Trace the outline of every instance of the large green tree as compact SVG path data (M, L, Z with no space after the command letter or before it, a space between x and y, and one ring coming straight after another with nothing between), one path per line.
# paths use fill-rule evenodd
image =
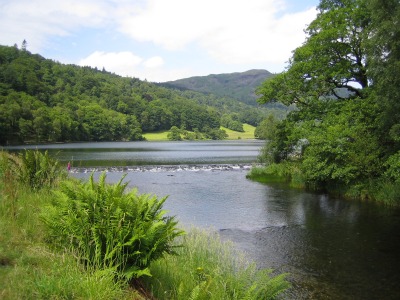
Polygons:
M340 1L322 0L318 8L319 12L316 19L309 25L305 31L308 37L303 45L294 50L293 55L289 61L289 65L286 71L266 81L257 91L261 96L258 101L263 104L273 101L278 101L286 105L295 104L300 108L304 106L310 106L328 96L333 96L337 98L365 97L364 90L368 87L369 83L366 71L366 42L368 37L370 18L362 0L346 0Z
M306 184L316 187L361 185L376 179L384 173L385 169L400 166L397 155L390 158L391 165L385 162L390 156L398 153L400 144L399 105L399 11L400 3L396 0L320 0L317 17L306 29L307 39L301 46L294 50L286 71L263 83L258 91L261 96L258 102L263 103L278 101L286 105L296 104L296 110L278 125L264 152L272 162L292 161L300 165Z

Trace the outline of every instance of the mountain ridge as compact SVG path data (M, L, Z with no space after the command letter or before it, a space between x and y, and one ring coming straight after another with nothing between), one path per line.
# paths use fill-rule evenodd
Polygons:
M242 102L253 106L257 106L257 101L256 103L257 96L255 92L258 86L267 79L275 75L265 69L252 69L247 71L241 72L214 74L210 74L206 76L196 76L180 79L173 81L169 81L159 84L165 87L183 90L191 90L199 92L213 94L217 96L233 98Z

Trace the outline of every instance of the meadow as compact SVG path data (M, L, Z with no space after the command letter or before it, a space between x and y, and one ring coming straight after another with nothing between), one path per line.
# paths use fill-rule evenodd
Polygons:
M228 136L226 139L230 140L245 139L255 139L254 135L255 127L251 125L247 124L243 124L243 126L244 132L242 132L234 131L224 127L219 128L225 130ZM156 132L144 133L143 136L146 140L151 141L167 141L168 139L168 135L169 131L158 131L160 132Z

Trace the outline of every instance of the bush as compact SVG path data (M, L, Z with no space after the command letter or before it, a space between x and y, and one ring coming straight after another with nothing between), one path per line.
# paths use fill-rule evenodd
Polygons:
M167 136L168 140L175 141L181 141L182 139L181 135L181 131L178 127L174 126L172 126Z
M148 267L150 263L167 253L173 253L172 241L176 237L184 233L177 229L177 223L174 217L165 217L166 210L161 210L166 197L158 201L157 197L145 194L139 196L136 189L125 193L127 183L122 184L123 176L117 184L110 185L106 184L106 174L102 173L97 184L95 183L92 174L88 182L83 183L72 180L63 182L56 194L56 200L42 213L42 218L48 229L48 240L57 247L65 248L77 253L85 265L96 269L113 270L120 276L126 279L137 278L143 275L150 275Z

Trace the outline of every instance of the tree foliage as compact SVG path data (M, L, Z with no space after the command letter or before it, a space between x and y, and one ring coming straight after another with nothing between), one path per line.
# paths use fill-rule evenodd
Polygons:
M306 29L307 39L301 46L294 50L286 71L264 82L259 89L261 103L278 101L286 105L296 104L296 108L286 119L277 124L264 153L269 157L265 160L274 162L295 161L300 165L306 182L310 187L325 188L336 186L364 186L373 181L378 181L382 175L398 164L397 159L400 148L399 97L399 69L400 5L399 1L363 0L320 0L317 17Z
M136 78L124 78L103 70L61 64L30 53L27 49L20 49L16 46L12 47L0 46L0 144L31 142L102 141L129 141L142 139L142 132L168 130L173 126L190 131L196 129L204 134L217 133L219 129L222 115L238 114L237 122L258 126L268 112L282 118L288 109L281 104L274 104L269 107L257 107L243 103L235 99L192 91L166 88L161 85L142 81ZM210 134L216 138L224 136L220 134Z
M201 94L193 94L190 98L182 93L134 78L124 78L108 72L86 67L60 64L16 47L0 46L0 144L31 142L99 141L126 141L142 139L142 131L148 132L169 129L173 126L190 130L197 129L202 132L207 132L211 129L219 130L221 113L210 104L200 103Z

